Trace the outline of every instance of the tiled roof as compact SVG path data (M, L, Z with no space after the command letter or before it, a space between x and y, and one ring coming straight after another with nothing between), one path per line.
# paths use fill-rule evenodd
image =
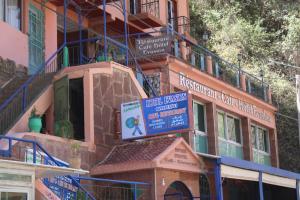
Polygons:
M119 145L115 146L112 150L108 155L99 165L104 165L120 163L139 161L148 161L152 160L169 147L176 139L176 137L159 137L161 138L149 139L141 141L132 142L127 144Z

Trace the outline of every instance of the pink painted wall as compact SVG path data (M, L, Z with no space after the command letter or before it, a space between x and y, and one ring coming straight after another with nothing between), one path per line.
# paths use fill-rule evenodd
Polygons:
M47 60L57 49L57 16L55 12L48 9L45 9L45 59ZM56 10L56 6L50 3L48 3L45 5L51 8L51 9Z
M0 56L5 59L9 59L14 60L17 64L21 64L25 66L28 66L28 61L29 63L28 56L28 36L25 34L6 23L2 21L0 21Z

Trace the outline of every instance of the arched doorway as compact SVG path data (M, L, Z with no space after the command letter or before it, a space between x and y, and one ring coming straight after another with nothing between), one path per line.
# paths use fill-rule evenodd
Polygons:
M164 196L164 200L191 200L193 199L192 195L190 191L185 184L179 181L175 181L170 185L169 186L166 191Z

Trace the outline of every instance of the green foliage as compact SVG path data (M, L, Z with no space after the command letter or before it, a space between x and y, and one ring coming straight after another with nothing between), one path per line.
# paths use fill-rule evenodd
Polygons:
M289 63L295 65L300 58L300 48L300 3L296 1L272 0L258 0L254 1L236 0L190 0L190 9L191 23L196 32L195 37L201 39L204 32L208 32L210 37L206 46L229 62L236 63L238 54L242 54L241 66L243 70L247 71L259 77L259 71L263 70L265 73L264 81L270 85L272 90L274 103L278 108L278 112L292 117L297 119L296 97L296 93L294 77L297 70L292 71L288 68L281 65L277 65L272 61L278 61L284 63ZM277 121L279 145L283 162L294 162L290 165L290 169L300 171L300 164L299 152L291 151L291 148L300 149L297 145L298 129L296 120L288 120L281 116ZM291 156L283 156L283 152L296 152ZM282 167L288 168L287 164ZM294 163L298 161L298 165Z
M56 122L55 123L55 135L58 136L69 139L72 139L74 136L74 131L73 126L71 122L67 120L61 120Z

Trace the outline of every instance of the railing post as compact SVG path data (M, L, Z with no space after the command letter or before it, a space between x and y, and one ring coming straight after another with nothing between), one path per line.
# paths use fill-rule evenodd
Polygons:
M216 72L215 76L219 78L220 74L219 73L219 64L216 60L215 62L215 66L214 64L215 68L215 72Z
M26 99L27 95L27 88L28 87L24 86L22 92L23 90L22 97L22 112L24 112L26 107L27 101L26 103L27 97Z
M205 71L205 58L204 54L200 54L200 67L202 71Z
M12 155L12 140L10 137L8 140L9 146L8 153L8 157L11 157Z
M123 10L124 22L124 33L125 37L126 53L126 66L128 66L128 39L127 24L127 14L126 10L127 10L126 6L127 6L126 2L127 0L122 1L124 2L123 5L124 3L123 7L124 6Z
M81 10L79 10L78 14L78 18L79 24L78 22L79 26L79 38L80 42L79 43L79 55L80 53L79 58L79 62L80 66L83 62L82 63L83 53L82 38L82 23Z
M174 39L174 45L175 57L179 58L177 57L179 57L179 44L177 39Z
M36 142L31 143L33 144L33 163L36 164Z
M107 37L106 39L107 35L107 29L106 24L107 26L106 22L107 24L106 13L106 0L103 0L103 14L104 28L103 26L104 34L104 57L106 62L107 60L107 48L108 50L107 45Z
M260 200L264 200L263 184L262 179L262 173L260 170L259 175L259 192Z
M300 180L297 179L296 182L296 194L297 200L300 200Z
M134 200L137 200L137 187L135 183L134 186Z

